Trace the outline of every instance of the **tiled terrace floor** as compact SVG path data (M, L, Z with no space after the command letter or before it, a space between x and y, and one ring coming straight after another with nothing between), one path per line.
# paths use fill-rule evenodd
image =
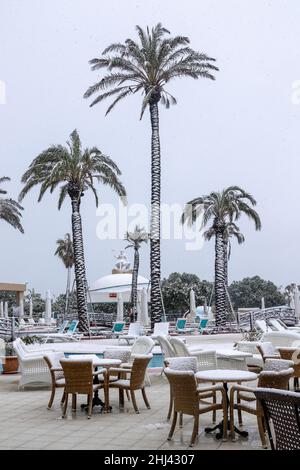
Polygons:
M88 420L84 412L78 409L77 414L72 416L70 408L67 419L61 419L60 398L62 390L58 390L52 411L48 411L46 407L50 392L46 389L18 391L18 376L8 376L0 375L0 449L105 449L110 450L121 449L125 450L132 449L171 450L188 449L189 442L192 430L192 418L185 416L183 429L177 429L172 442L166 441L170 425L166 420L169 398L169 389L166 379L158 374L151 374L152 386L147 388L147 393L151 406L151 410L146 409L138 393L138 402L140 406L140 414L135 414L130 403L125 400L125 411L120 411L118 405L118 390L111 390L110 399L113 410L110 414L101 414L94 413L92 419ZM261 449L255 418L244 415L244 429L249 430L249 438L245 439L240 438L235 442L228 440L227 442L217 441L213 435L205 435L204 427L211 424L211 414L207 414L200 417L200 434L194 449L207 449L254 450ZM85 396L78 400L79 404L85 402Z

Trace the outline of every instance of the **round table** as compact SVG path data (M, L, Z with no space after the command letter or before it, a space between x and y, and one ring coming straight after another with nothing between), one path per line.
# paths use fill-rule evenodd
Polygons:
M237 383L252 381L256 380L258 376L252 372L241 370L237 370L218 369L214 370L199 371L195 375L198 382L213 382L215 383L222 382L224 389L226 393L227 401L227 414L229 401L228 392L228 383L233 382L239 382ZM218 429L220 431L216 435L217 440L222 438L223 432L223 421L222 421L212 428L206 428L205 432L209 433L214 431ZM243 437L248 437L248 432L244 431L240 431L236 426L234 431ZM230 429L229 415L228 417L228 429Z
M94 354L77 354L75 355L70 355L69 358L73 360L91 360L95 369L98 367L106 368L107 370L111 367L115 367L120 365L122 361L119 359L112 359L100 358ZM99 399L99 394L98 390L95 392L93 400L93 406L101 406L101 411L108 412L112 409L109 404L109 375L107 372L104 376L104 390L105 400L104 404L100 398ZM97 374L94 379L95 384L99 383L99 379ZM82 405L82 408L84 408L88 405Z

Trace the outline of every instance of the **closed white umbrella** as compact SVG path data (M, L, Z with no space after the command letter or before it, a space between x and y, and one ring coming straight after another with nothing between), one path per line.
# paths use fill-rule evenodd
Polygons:
M261 309L264 310L265 308L265 300L263 296L261 299Z
M4 316L4 308L3 301L1 301L0 304L0 318L3 318Z
M299 291L297 286L296 284L294 291L294 295L295 313L296 319L299 320L300 316L300 304Z
M19 301L19 318L23 318L24 316L24 300L22 296Z
M148 307L148 296L146 288L143 288L141 292L141 301L140 312L138 316L138 322L142 324L144 326L148 326L149 322Z
M47 290L46 295L45 313L45 323L48 325L52 324L51 323L52 307L51 302L51 295L50 290Z
M117 302L117 321L123 321L124 314L124 310L123 299L122 293L118 293Z
M6 300L4 303L4 317L7 318L8 318L8 303Z
M29 303L29 317L32 318L33 316L33 305L32 298L30 298Z
M196 306L195 297L195 293L193 289L191 289L190 292L190 316L195 317L196 313Z

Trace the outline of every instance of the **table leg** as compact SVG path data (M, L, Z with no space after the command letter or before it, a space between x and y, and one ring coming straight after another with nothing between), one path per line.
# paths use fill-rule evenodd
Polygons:
M104 391L105 401L104 408L104 412L107 413L111 412L112 408L109 404L109 376L108 369L104 375Z
M105 404L99 397L99 392L97 389L94 394L94 395L92 403L92 407L99 406L100 408L100 413L102 413L105 406ZM82 404L81 407L82 410L87 411L88 411L88 404ZM93 383L95 384L99 384L99 379L97 375L94 378Z
M206 427L205 430L206 433L210 433L215 431L218 430L218 431L215 436L217 440L221 439L223 436L223 432L224 422L223 420L216 425L217 426L211 427ZM229 408L229 406L228 387L227 383L223 383L223 386L226 393L227 409L227 419L228 417L227 423L228 421L227 429L230 430ZM235 425L234 427L234 431L239 435L242 437L248 437L248 432L239 430Z

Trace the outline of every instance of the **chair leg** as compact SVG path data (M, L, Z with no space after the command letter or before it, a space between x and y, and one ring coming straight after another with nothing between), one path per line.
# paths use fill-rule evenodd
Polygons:
M179 414L179 427L182 428L183 426L183 414L181 411Z
M66 393L65 396L65 398L63 410L62 418L65 418L67 410L68 402L68 393Z
M234 421L234 391L232 388L230 395L230 431L230 435L232 440L235 441Z
M137 414L139 413L139 409L138 409L136 401L135 394L134 390L130 390L130 393L132 402L134 409Z
M173 418L170 431L168 436L168 440L171 440L174 433L175 427L176 427L177 417L177 413L178 412L174 411L173 416Z
M77 398L76 394L72 394L72 412L76 413L74 412L76 412Z
M124 389L119 388L119 406L120 408L124 408ZM125 391L128 393L128 390Z
M239 408L238 406L238 420L239 426L243 426L242 413L242 412ZM240 402L239 391L237 394L237 404L239 405L241 401ZM240 382L239 383L240 385Z
M55 390L56 392L55 386L52 386L51 394L47 408L49 409L47 410L50 410L53 404L54 399L55 395Z
M194 416L194 422L193 431L190 444L190 447L194 446L195 440L198 434L199 424L199 416L198 414Z
M63 404L65 400L65 391L64 389L61 400L61 404Z
M257 416L257 420L258 428L262 445L263 448L267 448L267 446L265 432L263 421L263 418L261 416Z
M147 408L149 409L151 408L147 398L146 393L144 388L142 388L142 393L143 399Z
M93 399L93 395L88 395L88 419L90 419L92 415L92 409Z
M130 395L128 389L125 390L126 394L127 400L130 401Z
M147 371L146 370L145 377L149 387L150 385L151 387L151 382L150 377Z
M212 413L212 422L215 423L216 423L216 409L214 409ZM214 392L213 395L213 404L216 405L216 392Z
M171 418L173 407L173 399L171 389L170 387L170 397L169 408L167 418L168 422Z

